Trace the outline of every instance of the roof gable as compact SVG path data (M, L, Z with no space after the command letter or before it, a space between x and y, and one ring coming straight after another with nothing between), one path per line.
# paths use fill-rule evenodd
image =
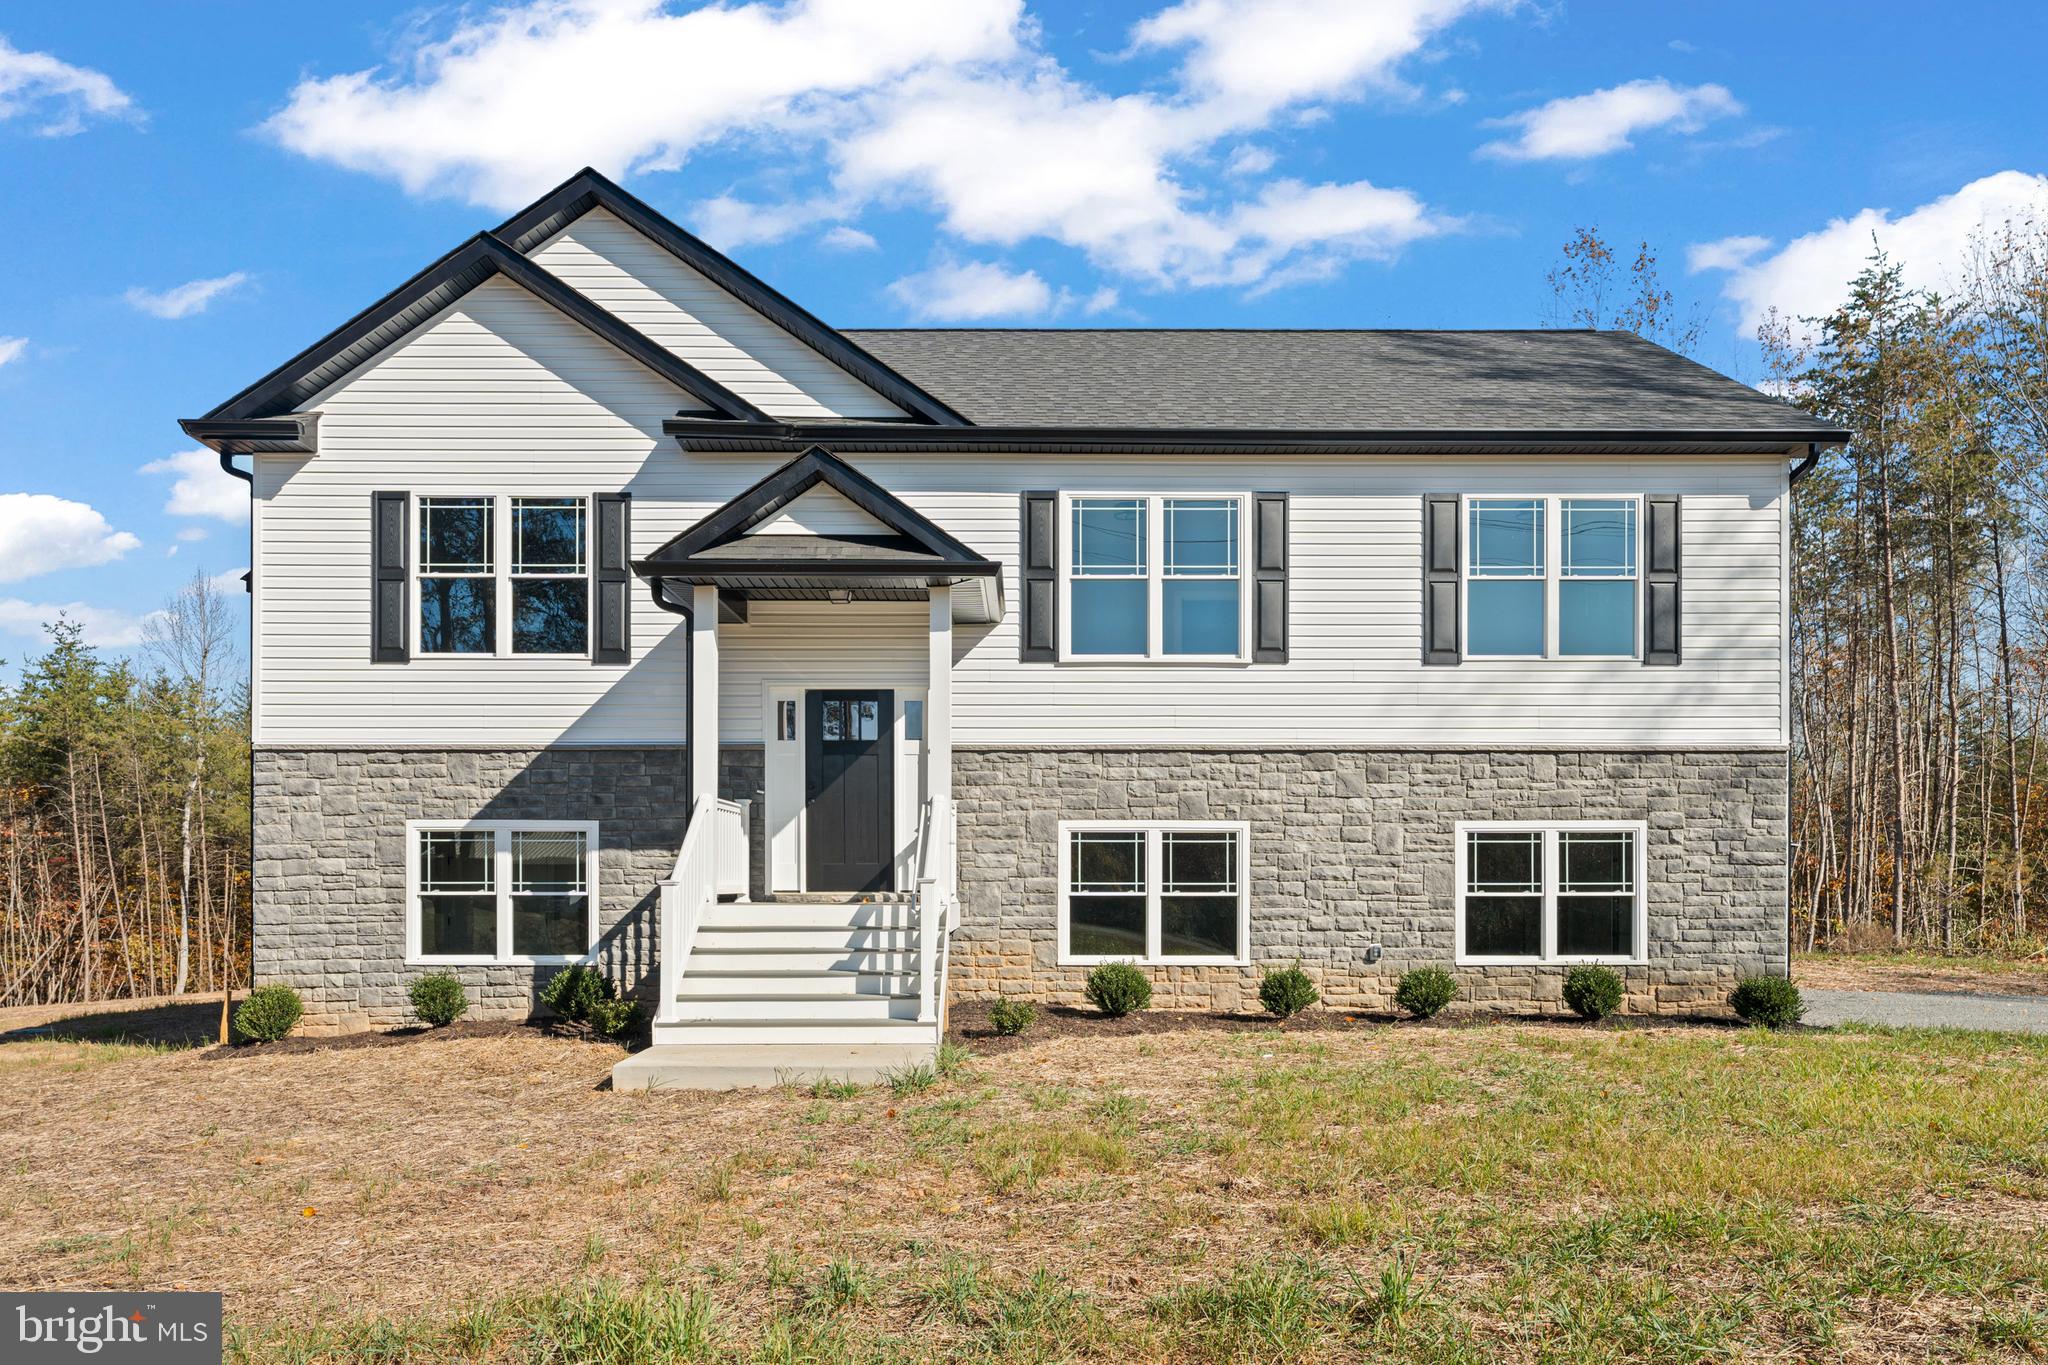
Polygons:
M776 519L784 510L815 488L830 489L879 524L880 531L907 557L929 558L940 565L984 569L993 564L872 480L821 447L813 447L776 470L647 556L635 568L654 576L666 568L712 554ZM783 539L778 534L753 537L757 542Z
M501 275L702 402L709 413L731 420L769 421L768 415L663 347L658 346L510 248L491 233L478 234L321 339L187 428L278 417L294 412L315 395L334 386L395 341L402 338L485 281Z
M908 412L914 421L946 426L968 425L967 418L698 238L690 234L593 169L586 168L498 227L495 235L521 254L530 254L593 209L602 208L853 377Z

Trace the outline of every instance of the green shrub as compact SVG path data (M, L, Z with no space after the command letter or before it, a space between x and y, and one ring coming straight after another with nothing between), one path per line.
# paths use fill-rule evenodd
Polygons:
M1313 979L1297 964L1289 967L1272 969L1264 974L1259 989L1259 1000L1268 1012L1280 1018L1291 1017L1316 1004L1321 997Z
M1109 962L1098 965L1088 975L1084 990L1086 998L1104 1013L1112 1017L1121 1017L1150 1006L1152 993L1149 980L1137 966L1128 962Z
M1782 1027L1796 1023L1804 1016L1804 1006L1799 989L1786 977L1760 976L1742 980L1730 995L1729 1002L1736 1014L1744 1020L1770 1028Z
M416 980L409 989L409 998L415 1014L427 1024L437 1028L449 1025L467 1013L469 1002L461 982L451 973L441 971Z
M286 1038L303 1016L303 1006L299 993L286 985L274 984L255 988L235 1011L233 1021L235 1036L243 1042L273 1042Z
M602 1036L615 1039L634 1031L641 1021L642 1011L639 1002L606 997L593 1001L587 1007L587 1019L593 1029Z
M1457 986L1451 973L1439 967L1422 967L1406 971L1399 980L1394 999L1399 1007L1417 1019L1428 1019L1438 1014L1448 1006L1456 996Z
M593 966L573 965L564 968L545 983L539 993L540 1002L556 1015L566 1020L581 1021L590 1019L593 1007L601 1002L613 1000L616 994L611 981Z
M1006 997L995 1002L990 1011L991 1025L998 1034L1009 1036L1018 1035L1025 1031L1035 1019L1036 1009L1029 1001Z
M1583 964L1570 968L1564 977L1562 993L1566 1005L1584 1019L1596 1021L1616 1012L1622 1003L1624 992L1623 984L1618 974L1608 967L1591 964Z

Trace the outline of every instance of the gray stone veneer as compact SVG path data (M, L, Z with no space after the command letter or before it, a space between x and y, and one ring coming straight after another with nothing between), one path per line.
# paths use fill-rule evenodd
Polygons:
M646 993L654 968L656 883L672 870L686 821L686 749L672 746L636 748L568 747L512 751L436 750L257 750L254 756L254 948L256 981L291 984L305 999L309 1032L411 1023L406 991L412 979L433 969L405 964L406 821L417 819L592 819L599 823L599 962L624 991ZM537 986L553 968L492 965L451 968L470 988L472 1017L523 1017L532 1010ZM760 747L721 752L721 795L759 799L762 765Z
M1150 967L1157 1005L1256 1009L1256 981L1266 967L1301 961L1334 1005L1389 1009L1394 981L1409 966L1453 963L1454 824L1463 820L1631 819L1647 821L1648 966L1621 968L1632 1011L1678 1011L1717 1006L1740 976L1787 970L1787 764L1781 751L1709 752L995 750L962 749L954 755L963 920L952 944L951 989L962 999L1006 993L1077 1002L1086 969L1056 962L1056 829L1061 819L1232 819L1250 823L1250 967ZM1561 967L1457 968L1464 1006L1517 1011L1559 1009ZM1371 944L1384 947L1380 964L1364 961Z

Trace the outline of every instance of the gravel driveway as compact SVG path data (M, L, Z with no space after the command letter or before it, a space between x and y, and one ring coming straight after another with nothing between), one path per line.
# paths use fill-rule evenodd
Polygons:
M1824 1026L1850 1022L1913 1027L1945 1027L2048 1034L2048 996L1978 993L1877 991L1806 989L1801 993L1807 1006L1804 1023Z

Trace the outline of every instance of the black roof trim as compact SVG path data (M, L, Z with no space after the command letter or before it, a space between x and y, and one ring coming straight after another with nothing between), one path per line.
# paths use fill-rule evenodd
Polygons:
M260 380L206 414L204 422L274 417L290 413L445 307L494 275L502 274L621 351L678 386L727 419L763 422L770 420L764 412L621 321L487 232L474 236Z
M839 367L929 424L950 427L970 425L966 418L806 310L594 169L586 167L500 226L494 234L523 255L595 207L603 207Z
M265 453L311 454L316 452L317 413L295 413L281 416L245 419L180 419L180 427L189 437L224 457Z
M812 446L633 565L636 571L653 576L691 560L704 551L734 539L768 520L820 483L841 494L896 535L904 537L929 556L942 567L983 572L993 564L862 473L820 446Z
M679 416L663 420L663 431L689 450L780 450L822 441L840 449L1027 449L1182 453L1251 451L1390 452L1468 449L1540 452L1612 450L1775 450L1798 445L1847 443L1850 433L1844 429L1553 429L1531 428L1463 429L1368 429L1332 430L1044 426L985 426L948 430L904 424L840 423L749 425Z

